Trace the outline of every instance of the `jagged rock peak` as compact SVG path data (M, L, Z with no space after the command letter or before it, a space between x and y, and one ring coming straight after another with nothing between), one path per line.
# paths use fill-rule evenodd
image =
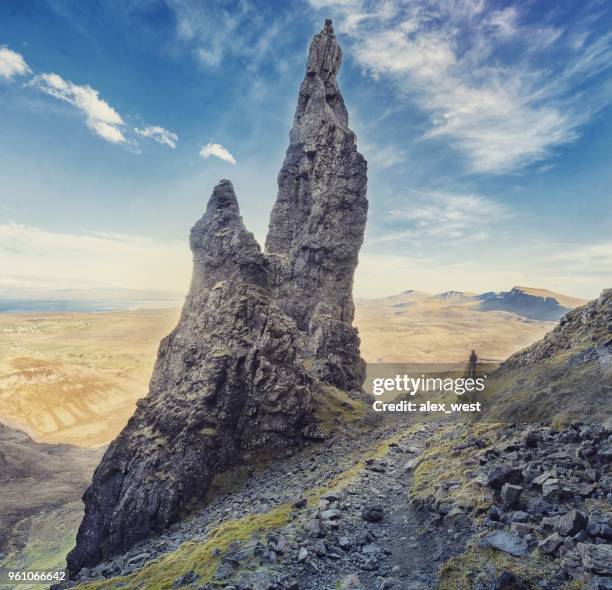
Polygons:
M301 85L289 146L278 180L278 196L271 215L265 251L271 258L273 280L281 308L296 321L299 328L308 334L307 350L315 360L315 373L321 378L343 389L360 389L365 376L365 365L360 356L358 332L352 326L354 311L352 295L353 279L364 234L368 206L367 197L367 162L357 150L355 134L348 128L348 114L336 80L336 75L341 62L341 50L336 40L331 21L326 21L323 30L312 38L305 77Z
M267 285L267 263L253 234L246 229L240 214L239 206L232 183L228 180L221 180L214 188L204 215L193 227L190 234L190 245L193 253L194 263L192 283L202 288L211 287L221 280L228 280L238 274L244 279L260 285Z
M367 163L357 150L355 136L348 128L348 116L335 79L342 56L329 21L311 44L306 75L300 89L297 109L286 158L278 177L279 193L272 213L265 255L244 225L231 181L221 180L214 189L205 213L189 233L193 259L193 278L177 327L161 342L147 397L139 401L134 415L107 450L84 497L85 514L77 535L77 545L67 558L70 577L112 555L119 554L181 518L188 506L203 502L215 476L237 464L246 462L262 448L268 455L317 436L313 396L324 391L321 380L347 390L362 388L366 366L359 353L359 338L353 325L352 283L367 217Z
M342 59L342 52L334 34L331 20L327 20L323 29L319 34L315 35L311 43L307 62L305 78L301 85L294 120L294 126L290 133L291 143L303 143L315 149L314 143L322 122L338 127L348 131L348 113L338 86L336 78Z
M316 75L325 80L337 74L341 63L342 55L341 49L337 43L331 19L327 19L321 32L314 37L311 43L307 65L307 75Z

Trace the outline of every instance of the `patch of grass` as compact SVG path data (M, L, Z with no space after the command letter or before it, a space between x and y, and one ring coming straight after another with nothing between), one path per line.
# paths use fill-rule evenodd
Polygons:
M188 571L193 570L199 577L197 583L201 585L212 582L221 557L212 554L217 548L223 555L233 541L246 541L255 536L263 535L267 531L280 528L288 523L292 507L288 504L283 504L266 513L248 515L239 519L225 521L212 530L204 543L186 542L178 550L160 557L132 574L84 584L77 586L82 590L93 590L114 589L123 582L128 589L166 590L171 588L174 581Z
M529 588L540 588L539 582L553 577L555 568L551 559L540 556L536 551L522 558L516 558L502 552L491 549L480 549L473 543L467 547L464 553L451 558L441 568L439 574L438 590L471 590L476 587L478 581L490 580L492 575L498 575L505 571L510 571L525 582ZM564 590L578 590L583 587L583 583L574 581L564 586Z
M413 501L424 502L431 499L455 504L464 509L483 512L490 506L490 502L480 486L468 473L478 470L478 456L486 449L499 443L498 434L501 424L491 424L477 423L449 426L439 429L428 441L428 447L422 454L419 462L414 471L413 482L410 491L410 496ZM471 438L478 438L484 443L482 447L471 446L461 449L455 448ZM445 481L453 485L452 489L447 491L444 486Z
M42 511L21 521L12 532L12 541L15 541L15 546L10 546L5 559L2 563L2 570L64 570L66 555L74 546L76 533L83 511L81 502L69 502L63 506ZM40 589L42 584L19 584L20 590ZM0 581L0 590L12 590L13 585L5 585Z
M365 418L369 411L368 406L363 402L350 398L347 394L332 386L328 385L323 385L320 393L314 396L315 410L315 414L322 432L337 432L339 428L349 426L353 429L357 422L361 421Z

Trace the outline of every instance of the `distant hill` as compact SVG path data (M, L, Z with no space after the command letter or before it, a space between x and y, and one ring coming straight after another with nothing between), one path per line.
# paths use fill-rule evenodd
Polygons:
M539 289L517 286L508 291L497 293L485 293L476 298L480 301L475 308L481 311L507 311L531 319L546 321L554 321L559 319L572 308L582 305L587 301L580 299L560 294L544 289Z
M447 292L440 293L433 296L436 299L450 303L462 303L467 301L471 301L478 300L478 296L474 293L465 292L457 291L445 291Z
M49 510L61 507L70 502L78 502L90 479L94 469L102 454L102 449L81 449L67 445L54 445L35 442L24 433L0 423L0 551L11 554L11 546L7 546L7 541L10 537L14 549L18 549L17 541L22 532L26 538L30 534L26 527L20 527L24 530L10 532L22 521L43 510Z
M603 291L599 298L571 311L564 316L556 327L543 338L525 349L513 355L490 377L487 416L515 421L584 420L591 418L610 423L612 419L612 288Z

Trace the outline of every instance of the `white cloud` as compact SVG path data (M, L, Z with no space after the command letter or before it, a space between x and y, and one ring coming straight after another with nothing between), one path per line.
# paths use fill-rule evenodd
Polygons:
M390 145L381 145L370 143L361 143L360 149L365 156L369 163L373 164L382 169L394 166L405 161L408 157L406 151L396 146Z
M510 6L501 10L491 13L488 19L488 24L494 28L496 34L503 37L509 37L518 32L517 22L518 18L518 11L515 6Z
M141 129L135 127L134 131L140 136L152 139L160 144L165 145L173 149L175 149L179 140L178 135L160 126L148 125Z
M414 100L431 117L423 135L427 139L445 140L465 155L468 168L480 173L505 173L550 157L556 147L574 141L579 135L579 128L610 100L595 90L586 95L575 90L612 63L612 35L581 37L579 44L558 28L529 23L516 5L497 11L488 10L484 0L461 2L454 0L433 0L417 3L406 0L391 0L375 3L365 0L341 1L309 0L313 8L334 10L336 28L352 46L351 53L366 72L374 78L386 76L393 80L401 98ZM541 66L550 63L552 50L561 52L554 66ZM511 52L504 50L512 42Z
M399 231L387 230L379 237L368 240L371 245L387 242L408 241L419 244L433 240L438 244L443 242L466 243L484 240L490 237L490 232L499 222L511 216L506 207L486 197L475 194L460 194L440 192L418 192L411 196L410 207L389 210L386 220L388 225L402 224Z
M35 227L11 223L0 224L0 266L2 270L0 285L5 288L36 288L59 289L107 287L117 287L137 289L186 290L191 272L191 257L186 241L164 241L141 237L111 234L87 234L54 232Z
M30 84L34 87L47 94L70 104L78 109L85 115L87 126L95 133L107 141L118 144L128 142L121 129L124 123L120 114L105 101L99 97L99 92L87 85L78 85L64 79L56 73L41 74L34 77Z
M0 76L10 81L13 77L27 74L31 71L24 59L22 55L11 50L4 46L0 46Z
M210 157L215 157L228 162L233 165L236 164L236 160L228 150L223 146L219 144L213 143L208 143L207 145L202 147L200 151L200 156L205 159L207 159Z

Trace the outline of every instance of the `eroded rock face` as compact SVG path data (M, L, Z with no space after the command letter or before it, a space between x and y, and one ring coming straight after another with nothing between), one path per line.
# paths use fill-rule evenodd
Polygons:
M273 271L272 278L279 304L308 336L307 352L314 360L314 371L322 379L344 389L361 389L365 376L365 363L360 357L358 332L352 325L354 310L352 295L353 278L364 234L368 205L366 197L367 163L357 150L355 134L348 128L348 114L336 80L342 54L329 20L322 31L313 38L310 48L306 75L301 87L287 154L278 178L278 196L271 215L266 247Z
M321 380L347 390L362 388L366 366L360 356L358 332L351 325L353 317L352 284L367 213L365 160L356 150L354 134L347 128L347 113L335 79L342 55L329 21L312 42L287 156L279 177L279 196L272 215L266 255L243 225L232 184L225 179L215 187L204 216L194 226L189 237L194 262L191 286L177 328L161 342L148 394L117 439L109 447L85 495L85 515L78 532L76 548L67 556L71 579L81 570L125 550L179 519L193 503L203 501L215 475L245 460L260 449L271 453L319 436L313 408L313 393L322 393Z
M84 566L94 565L111 554L119 553L177 520L190 499L203 499L214 475L244 459L248 453L257 449L285 448L299 441L301 432L312 422L311 393L312 378L304 370L298 332L294 322L275 305L268 283L268 266L252 234L244 229L231 183L223 181L215 188L205 215L190 232L194 263L192 284L177 328L161 342L148 396L139 402L136 412L118 438L110 445L85 495L86 512L77 537L77 545L67 560L72 577Z

